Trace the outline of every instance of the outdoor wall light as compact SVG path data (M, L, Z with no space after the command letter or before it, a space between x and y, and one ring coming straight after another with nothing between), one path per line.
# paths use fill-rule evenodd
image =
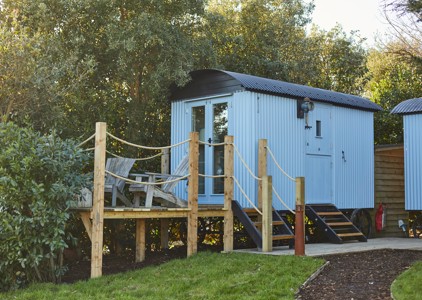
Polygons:
M314 102L311 101L310 98L307 97L302 100L298 101L298 108L297 117L300 118L305 118L305 124L306 122L305 129L310 129L313 127L308 125L308 113L313 110L314 110L315 104L314 106Z
M302 102L301 107L301 108L305 114L305 115L309 112L314 110L315 105L313 104L315 103L310 100L310 99L306 97L305 99L304 97L304 102Z

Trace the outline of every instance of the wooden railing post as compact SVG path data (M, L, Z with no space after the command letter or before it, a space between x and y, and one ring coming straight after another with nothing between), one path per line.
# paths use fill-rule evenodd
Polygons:
M267 153L266 149L267 145L267 139L260 139L258 145L258 177L261 178L267 175ZM262 211L262 202L263 204L262 193L263 189L262 184L262 180L258 181L258 209ZM262 222L262 216L258 215L258 222Z
M135 262L141 262L145 260L146 244L146 220L144 219L136 219L136 228L135 237L136 247L135 258Z
M197 252L197 241L198 219L198 171L199 149L199 134L196 132L190 132L189 155L189 171L188 200L188 207L189 209L187 221L188 225L187 240L187 256L191 256Z
M233 181L234 169L234 153L233 148L234 136L225 136L224 161L224 172L225 176L224 183L224 251L226 252L233 251L233 219L232 202L234 195L234 185Z
M261 182L262 180L262 240L262 252L272 252L272 176L263 176Z
M305 232L305 221L304 217L305 203L305 177L296 177L296 198L295 221L295 255L300 256L305 255L305 238L304 240Z
M102 274L103 236L104 218L104 195L105 173L106 145L106 123L98 122L96 125L95 146L94 175L93 205L92 210L92 237L91 241L92 245L91 260L91 278L100 277Z
M169 232L168 234L169 226L169 219L163 218L161 219L160 220L160 233L161 249L168 249L168 240ZM161 164L161 173L164 174L170 174L169 158L169 154L170 152L168 148L164 148L166 149L162 149Z

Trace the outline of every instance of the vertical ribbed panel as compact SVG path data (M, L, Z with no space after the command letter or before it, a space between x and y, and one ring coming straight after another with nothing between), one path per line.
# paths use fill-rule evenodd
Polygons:
M374 157L373 134L373 113L341 107L333 107L333 128L334 180L335 184L334 189L334 204L342 209L353 208L374 208Z
M172 102L171 119L171 144L175 144L185 140L189 138L190 124L190 120L187 112L187 108L185 102L181 101ZM181 146L175 147L171 149L171 172L175 169L184 156L188 154L188 149L189 145L186 143ZM179 197L183 199L187 199L186 180L177 185L173 192Z
M282 97L262 94L247 91L235 93L231 96L227 97L229 105L229 135L233 135L236 146L251 169L257 175L258 147L258 139L263 138L268 139L268 144L282 168L292 177L305 176L305 120L297 118L297 105L296 100ZM374 163L373 140L373 113L359 110L333 106L332 113L332 157L333 165L331 172L333 187L332 203L343 209L350 208L369 208L374 206ZM172 102L172 131L171 140L172 144L177 143L186 139L190 130L190 115L188 111L189 103L182 101ZM282 174L268 155L268 175L273 175L273 187L292 210L295 205L295 183ZM256 205L257 202L257 181L251 177L235 154L235 161L234 174L247 194ZM171 149L171 167L173 171L178 163L187 152L188 145ZM235 184L235 199L239 201L243 207L251 207ZM181 183L175 190L176 195L186 199L186 183ZM273 194L273 205L278 209L286 210ZM210 98L209 103L222 100Z
M258 97L259 125L258 135L254 145L257 149L257 139L267 139L269 147L274 154L279 165L293 178L305 175L304 166L305 140L304 119L297 119L297 104L296 100L269 95L259 94L253 96ZM269 155L267 156L268 161L267 174L273 176L273 186L282 199L291 209L295 209L295 183L282 174ZM286 210L286 209L273 193L273 204L277 209ZM256 152L256 162L258 160Z
M414 114L412 115L404 115L404 147L405 169L405 210L422 210L422 132L421 128L422 122L422 114Z
M258 139L257 134L258 130L257 117L257 97L255 93L247 92L241 92L233 94L232 109L232 116L229 120L229 134L234 136L234 142L245 161L255 175L257 175L257 149ZM257 182L248 172L240 160L236 152L234 155L234 175L238 180L246 194L256 205L257 203ZM251 207L251 206L235 184L234 191L234 199L238 200L243 207Z

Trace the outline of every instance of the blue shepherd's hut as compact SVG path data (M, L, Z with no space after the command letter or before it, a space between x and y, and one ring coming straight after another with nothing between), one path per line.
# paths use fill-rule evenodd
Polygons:
M192 79L185 87L173 89L171 96L172 113L171 118L171 143L176 144L186 139L191 131L199 132L200 140L215 143L222 142L225 135L232 135L236 146L245 161L257 175L258 139L267 139L268 145L282 168L292 177L304 176L306 181L306 203L332 203L341 209L374 208L374 158L373 113L382 109L378 105L366 99L357 96L222 70L207 69L191 72ZM280 172L273 161L268 157L268 174L273 176L273 186L289 207L294 209L295 201L295 184ZM200 173L212 175L223 173L223 148L200 145ZM199 204L223 204L223 181L219 178L200 178L199 187ZM257 183L246 170L239 158L235 155L235 175L245 192L253 201L257 202ZM178 163L187 154L187 146L175 148L171 153L172 169L175 169ZM250 207L239 189L235 187L235 199L239 201L242 207ZM186 185L180 184L175 191L179 197L186 198ZM274 206L279 210L287 209L274 199Z
M403 115L404 145L405 193L405 210L422 210L422 129L422 98L417 98L404 101L397 105L390 113Z

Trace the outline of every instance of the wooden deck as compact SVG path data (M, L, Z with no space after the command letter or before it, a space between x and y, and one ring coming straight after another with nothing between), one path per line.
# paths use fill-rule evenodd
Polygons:
M104 207L104 219L139 219L162 218L187 218L191 208L170 208L158 206L155 207L140 207L136 208L126 207ZM221 205L207 205L201 206L198 207L198 217L224 217L224 213L228 210ZM73 211L77 211L82 215L86 215L89 219L93 219L93 212L92 208L72 208Z

